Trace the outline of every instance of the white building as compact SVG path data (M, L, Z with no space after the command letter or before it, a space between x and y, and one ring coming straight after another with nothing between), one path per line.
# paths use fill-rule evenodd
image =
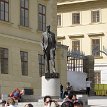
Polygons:
M71 49L75 51L82 51L86 54L84 55L94 55L95 63L94 67L95 75L95 83L107 84L107 44L107 0L66 0L62 2L60 1L57 5L57 14L58 22L57 20L58 25L57 32L58 37L58 41L65 45L69 46L69 49Z

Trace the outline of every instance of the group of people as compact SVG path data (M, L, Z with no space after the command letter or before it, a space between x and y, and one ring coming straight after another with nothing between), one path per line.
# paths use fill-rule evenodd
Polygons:
M75 94L69 93L67 97L66 95L66 97L63 101L61 105L59 105L57 101L52 99L50 96L45 96L44 99L44 107L60 107L58 106L65 107L83 107L83 102L82 101L77 99Z
M21 100L21 96L24 95L24 90L20 90L18 88L14 89L7 97L9 98L5 98L8 100L4 100L4 98L0 104L2 104L2 107L16 107L16 103L20 102Z
M2 106L3 107L17 107L17 105L16 100L12 97L8 98L7 100L8 101L4 100L1 102ZM27 104L26 103L24 107L32 107L34 106L30 103Z
M64 92L63 90L63 86L64 85L60 84L60 98L62 99L66 97L72 90L73 92L73 88L70 84L70 82L67 82L66 88Z
M76 98L76 94L73 93L73 88L70 84L70 82L67 82L66 87L66 89L63 93L63 86L64 85L60 84L60 98L63 99L63 104L62 102L61 107L83 107L83 102L79 100ZM2 103L1 101L2 107L16 107L16 99L18 102L21 101L21 97L24 93L24 90L21 90L21 91L17 88L13 90L9 95L9 99L7 101L3 100ZM57 101L52 99L51 96L45 96L44 99L44 107L59 107L59 105ZM89 95L90 93L90 88L91 80L90 82L88 78L86 78L86 94ZM31 104L26 104L25 107L33 107L33 105Z
M83 102L78 100L79 99L77 99L75 94L69 93L67 97L66 97L61 105L59 105L58 101L52 99L51 96L45 96L43 100L44 102L44 106L42 107L60 107L58 106L65 107L83 107ZM1 101L2 107L17 107L16 103L14 98L10 97L7 101L3 100L2 103ZM26 104L25 103L24 107L32 107L34 106L30 103Z
M70 92L73 92L73 88L70 84L70 82L67 82L66 88L64 92L63 86L64 85L60 84L60 98L62 99L66 97ZM92 81L89 80L89 78L86 78L86 93L89 97L90 94L91 86Z

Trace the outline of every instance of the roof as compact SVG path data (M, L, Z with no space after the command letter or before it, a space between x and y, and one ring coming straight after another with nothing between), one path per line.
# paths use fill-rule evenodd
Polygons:
M63 1L58 1L57 5L62 5L71 4L84 2L96 1L98 0L61 0Z

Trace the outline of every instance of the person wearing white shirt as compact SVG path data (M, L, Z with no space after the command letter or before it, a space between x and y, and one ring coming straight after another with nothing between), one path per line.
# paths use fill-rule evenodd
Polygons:
M90 93L91 85L91 80L90 82L88 78L86 78L86 93L89 97Z

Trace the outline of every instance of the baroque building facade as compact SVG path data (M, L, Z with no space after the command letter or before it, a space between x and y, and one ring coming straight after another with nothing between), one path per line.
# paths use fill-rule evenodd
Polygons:
M51 27L51 31L55 33L56 36L57 32L57 17L56 19L57 13L57 1L55 0L0 0L0 93L3 94L8 94L16 88L23 89L33 89L34 94L40 96L41 94L41 78L40 76L41 72L44 72L44 68L43 55L41 44L41 37L42 33L46 30L46 25L50 25ZM67 47L57 46L56 59L56 68L57 72L61 72L62 70L66 71L66 66L64 66L61 62L65 59L60 57L59 57L66 48ZM67 75L63 72L61 75L64 77L63 75ZM62 80L66 81L66 78ZM66 51L65 54L64 54L66 57ZM59 64L61 65L59 67L58 63ZM63 68L60 67L63 66Z
M75 51L79 51L83 53L87 56L87 55L91 55L94 56L94 79L96 84L107 84L107 77L106 79L107 73L107 47L106 43L107 39L107 29L106 31L107 25L107 4L106 6L107 2L106 0L59 0L59 2L57 4L57 38L59 43L69 46L69 50ZM91 70L90 71L91 73Z

